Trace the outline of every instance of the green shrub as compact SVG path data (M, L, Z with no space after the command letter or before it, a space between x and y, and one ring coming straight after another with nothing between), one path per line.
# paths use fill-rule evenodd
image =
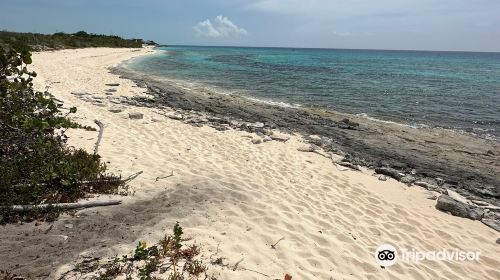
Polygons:
M120 183L116 176L105 176L106 167L100 160L100 156L91 154L83 150L67 146L66 129L80 127L69 119L68 115L76 112L76 108L71 108L63 113L62 104L58 103L49 92L34 91L32 82L37 73L28 71L27 65L31 63L31 55L25 48L18 52L13 48L0 48L0 209L0 222L10 221L11 213L8 207L15 204L27 204L73 202L91 192L101 192L110 193L115 192Z

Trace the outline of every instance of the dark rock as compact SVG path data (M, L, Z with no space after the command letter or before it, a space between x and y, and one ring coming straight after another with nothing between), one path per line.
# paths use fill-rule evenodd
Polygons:
M219 123L224 124L229 124L230 122L230 121L226 119L221 117L211 116L207 116L207 120L211 122Z
M434 185L427 182L421 181L416 181L418 182L414 182L414 185L420 186L428 190L437 191L441 189L439 187Z
M80 96L90 95L90 93L86 92L72 92L73 95Z
M354 170L360 171L360 167L359 166L354 164L350 162L345 161L341 161L336 163L342 166L347 167Z
M482 223L495 230L498 232L500 232L500 221L498 220L493 219L489 219L483 218L481 221ZM497 242L498 244L498 239Z
M118 107L112 107L108 109L108 111L114 113L118 113L122 112L122 108Z
M500 238L497 238L496 243L500 245Z
M141 119L143 118L143 114L141 113L129 113L129 118L132 119Z
M442 211L447 212L455 216L466 218L474 220L479 220L484 216L484 211L480 209L476 208L464 203L457 201L453 199L449 196L444 194L439 197L437 201L436 208Z
M115 92L118 90L114 89L106 89L105 92Z
M108 86L118 86L121 84L117 83L108 83L104 85Z
M392 168L384 167L380 167L382 168L376 168L375 171L378 174L380 174L388 176L393 178L399 181L405 175L396 170Z
M414 176L409 175L402 177L400 180L400 182L404 183L409 185L416 181L416 178Z
M141 81L136 81L136 86L142 88L147 88L147 84L145 82Z
M340 121L336 123L339 128L344 129L353 129L353 130L358 128L359 127L359 123L354 122L348 119L349 118L345 118Z

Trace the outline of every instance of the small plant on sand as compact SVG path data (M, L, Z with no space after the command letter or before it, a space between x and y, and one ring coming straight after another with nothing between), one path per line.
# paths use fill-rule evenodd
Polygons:
M94 279L114 279L120 276L125 276L126 279L139 279L143 280L164 279L174 280L197 279L216 279L207 275L207 267L199 257L200 251L197 245L186 245L182 243L188 239L182 239L183 231L179 223L175 223L172 234L166 236L155 245L150 246L145 242L139 242L132 257L125 256L107 261L96 259L92 261L84 261L76 265L74 269L64 275L59 279L74 279L79 273L80 276L95 275Z
M100 161L99 155L90 154L81 149L75 149L67 145L67 137L65 133L67 129L82 127L69 119L68 115L76 113L76 108L66 108L47 91L41 92L33 89L33 80L36 76L36 72L30 72L27 67L32 62L30 53L26 50L18 51L11 48L0 47L0 223L12 222L20 220L30 220L41 217L51 219L56 218L61 209L48 207L43 210L37 209L26 211L14 211L11 205L48 204L64 202L73 202L89 193L114 193L121 184L118 177L105 174L106 168L105 164Z

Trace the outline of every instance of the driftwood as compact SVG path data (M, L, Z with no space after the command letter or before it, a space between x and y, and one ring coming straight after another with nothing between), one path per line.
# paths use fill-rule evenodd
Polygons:
M98 151L99 145L101 141L103 135L104 127L103 123L98 120L93 121L99 126L99 132L97 141L95 145L94 152L94 154L98 154Z
M96 207L103 206L116 205L121 204L122 200L101 200L97 201L86 201L74 203L61 203L49 204L27 205L14 205L10 208L15 212L20 212L28 210L39 209L44 209L50 207L55 207L60 208L65 210L78 209Z
M139 176L139 175L143 173L143 171L140 171L122 180L122 183L126 184L127 183L133 180Z
M173 170L172 170L170 175L165 176L161 177L156 177L155 181L159 181L157 180L168 178L174 176L174 174Z

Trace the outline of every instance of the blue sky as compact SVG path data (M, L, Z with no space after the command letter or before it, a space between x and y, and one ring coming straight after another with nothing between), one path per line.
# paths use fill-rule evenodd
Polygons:
M493 51L500 51L500 0L214 0L210 1L182 0L145 0L141 1L121 0L20 0L12 1L2 0L1 6L0 29L31 32L52 33L57 31L72 32L80 30L96 33L114 34L126 37L150 39L167 44L266 46L389 49Z

